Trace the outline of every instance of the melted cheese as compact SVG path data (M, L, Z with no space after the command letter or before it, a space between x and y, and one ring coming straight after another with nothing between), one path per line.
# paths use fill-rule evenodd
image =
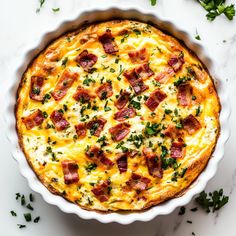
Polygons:
M192 183L205 167L215 146L219 131L219 114L220 106L213 82L208 72L203 68L201 72L203 76L201 81L194 79L190 81L197 99L191 106L185 107L178 104L177 97L177 89L174 83L178 78L186 76L188 67L195 66L204 67L198 59L185 47L172 37L147 24L127 20L125 21L114 21L97 24L61 37L52 43L36 57L24 74L18 96L16 118L20 143L28 161L39 178L48 189L85 208L104 211L131 210L140 210L160 203L181 193ZM142 153L142 148L152 143L157 154L161 155L160 144L166 146L169 151L172 144L170 138L158 135L151 137L145 137L144 132L147 122L160 124L166 126L174 120L178 120L192 114L196 115L196 111L200 105L200 113L197 118L201 124L202 128L192 135L184 133L184 141L186 145L186 152L184 157L177 160L179 167L175 170L170 167L165 170L161 179L150 176L146 164L145 159L142 154L129 159L127 172L120 174L116 164L109 171L100 165L94 170L88 171L86 168L91 161L85 155L85 149L87 145L91 146L95 144L99 146L98 137L89 134L83 139L75 139L76 135L74 125L80 123L84 118L89 117L86 122L95 116L102 116L107 122L100 136L106 136L108 145L103 148L108 158L116 163L116 154L122 151L117 148L117 142L112 141L108 128L120 123L113 118L114 113L118 111L114 103L122 88L134 93L132 89L122 73L126 70L130 70L138 65L132 63L128 55L130 51L146 48L149 55L149 65L155 74L143 82L150 87L134 100L141 103L141 109L137 111L137 116L126 120L131 126L131 132L124 140L123 146L129 149L137 149L132 142L127 140L131 134L144 135L144 142L138 150ZM52 92L58 80L65 69L69 69L80 74L78 78L62 100L56 101L52 98L43 104L29 98L31 76L36 75L44 76L46 80L43 87L43 94ZM101 84L101 80L106 81L112 81L113 96L108 99L107 105L111 110L104 112L105 100L101 101L97 96L91 104L98 106L98 112L87 108L82 116L80 111L83 105L72 98L78 86L82 86L94 93ZM183 67L164 83L159 85L154 79L156 74L164 69L170 57L178 51L183 52L185 61ZM132 171L151 179L151 187L139 194L135 191L126 189L126 183L130 178ZM65 185L61 162L68 159L76 161L78 165L79 182L75 184ZM98 60L94 66L97 70L90 74L84 71L75 61L76 56L86 49L97 56ZM101 43L97 39L97 35L104 33L107 28L110 28L120 51L113 56L105 53ZM144 105L144 97L149 95L155 88L159 88L169 96L159 105L154 114ZM57 131L52 128L48 128L52 123L49 116L55 110L63 109L65 104L68 109L63 114L70 124L69 128L63 131ZM21 119L39 108L48 114L42 125L29 130L27 130ZM109 178L112 186L108 202L100 202L91 191L94 185ZM177 181L172 181L174 172L180 172L187 168L186 174L182 177L178 176ZM172 111L171 115L165 115L165 108ZM86 77L90 82L88 87L84 82ZM81 40L89 37L88 41L83 44ZM127 30L128 34L120 35L123 30ZM174 109L178 109L178 116L174 115ZM52 67L51 71L46 69ZM146 198L137 197L141 195Z

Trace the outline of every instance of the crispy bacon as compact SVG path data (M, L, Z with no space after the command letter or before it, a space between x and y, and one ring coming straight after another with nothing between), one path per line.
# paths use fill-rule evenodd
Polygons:
M177 56L173 56L169 59L168 64L172 67L175 72L179 71L184 63L185 61L184 62L184 57L183 53L180 53L178 57Z
M42 111L38 109L39 110L37 110L31 114L26 117L22 117L22 121L25 125L28 130L32 129L33 127L38 126L42 124L44 120L44 117Z
M135 70L138 76L142 78L142 79L146 79L152 76L153 74L154 76L154 73L149 66L149 65L147 62L146 64L140 65L140 66L135 68Z
M192 86L188 83L183 83L185 84L180 84L178 87L178 92L177 97L180 104L180 105L185 106L189 106L191 104L192 98Z
M78 182L79 178L77 170L78 170L78 166L76 162L71 160L66 160L61 162L62 166L62 168L64 176L64 183L66 184L70 184Z
M31 79L30 97L33 100L38 101L42 101L43 99L42 89L44 82L44 78L40 76L32 76Z
M129 127L130 129L130 124L124 122L124 123L117 124L117 125L110 128L109 131L111 135L113 140L115 141L119 141L126 137L129 133L130 131Z
M58 81L54 90L52 93L53 98L57 101L57 100L61 100L66 94L68 90L72 85L76 79L77 79L78 75L76 72L72 72L68 70L65 70Z
M180 138L179 137L178 142L173 142L171 148L171 157L174 158L182 158L184 155L184 143L182 139Z
M117 162L116 160L118 168L121 174L122 173L127 171L127 169L128 164L127 163L128 153L119 153L117 156Z
M89 130L90 128L90 134L98 137L100 136L100 134L102 131L107 121L104 118L100 117L99 118L95 117L95 118L88 122L87 127Z
M136 116L136 112L134 108L125 108L123 109L118 112L114 114L114 119L118 121L123 121L129 118L132 118Z
M101 100L104 100L113 95L112 87L111 83L107 83L109 82L102 84L101 86L97 88L96 93Z
M89 102L91 98L94 98L94 96L92 96L88 90L83 88L80 86L78 86L76 91L74 95L73 94L73 98L77 101L82 103L86 103Z
M145 104L151 111L155 111L155 110L158 106L167 96L166 94L159 89L156 89L155 91L151 93L149 97L145 103Z
M57 131L61 131L69 127L69 122L63 117L63 113L59 111L53 111L51 115L50 116L51 119Z
M124 75L130 84L133 88L136 94L141 94L141 93L149 88L148 86L144 84L143 79L149 78L150 76L154 75L154 73L150 68L148 64L144 64L131 70L132 71L126 71L124 74Z
M190 115L186 117L183 121L183 126L184 128L190 135L194 133L201 128L201 125L199 121L191 114Z
M149 59L148 53L146 49L147 48L143 48L141 49L136 51L132 51L128 53L129 56L132 62L132 63L136 64L134 63L140 64L144 62L147 62Z
M102 35L98 37L98 38L100 42L103 46L105 52L109 54L116 54L114 53L118 52L118 47L111 32L111 30L107 29L105 33Z
M181 136L182 135L179 129L178 128L177 129L175 125L171 124L163 131L163 133L164 135L172 139L174 139Z
M167 82L168 79L173 75L174 75L174 71L173 68L168 66L169 67L164 68L164 70L158 73L156 77L155 76L155 80L156 80L161 83L163 83Z
M142 191L146 189L151 181L149 178L147 178L135 173L132 173L131 179L126 182L127 186L128 186L133 189L138 191Z
M151 148L144 148L143 151L143 153L146 159L146 163L148 168L149 174L155 177L162 178L163 174L163 171L161 167L161 158L156 155L152 150Z
M79 65L85 70L83 71L90 72L91 72L94 65L96 64L97 60L97 56L91 53L88 53L88 50L82 50L84 51L80 53L75 59L76 62L80 64Z
M80 138L84 138L86 135L86 130L87 132L86 125L85 123L80 123L76 125L75 126L76 132L78 137Z
M130 93L125 90L126 91L122 91L119 96L117 100L114 102L116 103L114 103L118 110L119 108L119 110L125 107L128 102L130 97Z
M108 200L109 198L110 188L109 190L110 181L108 180L106 181L105 181L100 184L98 184L91 190L96 197L100 202L104 202Z
M108 168L110 168L115 164L108 158L107 158L103 150L102 150L98 147L95 145L91 147L90 147L88 151L86 152L86 156L96 163L97 165L101 165L102 164Z

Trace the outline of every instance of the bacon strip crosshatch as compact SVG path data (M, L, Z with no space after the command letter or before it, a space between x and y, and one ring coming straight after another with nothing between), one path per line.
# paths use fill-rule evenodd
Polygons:
M19 143L30 165L43 184L52 192L85 209L105 212L142 210L159 204L167 200L178 196L186 191L207 165L216 144L220 129L219 120L220 104L212 78L200 60L188 48L173 37L148 24L129 20L118 20L94 24L64 35L46 47L33 61L23 75L18 92L16 104L16 118ZM51 69L45 69L49 64Z

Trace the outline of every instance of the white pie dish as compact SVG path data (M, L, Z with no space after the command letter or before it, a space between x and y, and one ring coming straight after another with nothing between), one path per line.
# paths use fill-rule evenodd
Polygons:
M50 32L46 32L42 38L32 46L32 50L28 51L20 62L21 66L17 68L14 78L12 78L8 93L8 102L5 114L8 128L8 136L13 145L12 154L19 164L20 170L23 176L26 177L31 188L42 195L46 202L57 206L64 212L76 214L82 218L87 219L95 219L104 223L115 222L123 224L128 224L138 220L141 221L148 221L159 215L165 215L170 213L177 207L187 204L191 200L193 196L197 194L203 190L206 184L214 175L217 169L218 163L222 159L224 150L224 145L229 135L228 119L230 111L227 96L225 82L216 76L215 69L215 63L204 49L195 43L193 39L188 33L176 29L181 29L181 23L176 22L172 23L165 19L159 17L157 13L153 10L129 9L125 8L94 9L87 12L80 12L75 19L68 19L68 21L63 21L57 29ZM136 212L123 214L117 213L102 214L97 212L89 211L84 210L59 196L54 195L48 191L38 179L28 164L19 146L17 134L15 128L15 121L14 108L16 100L16 91L18 87L20 79L27 66L30 62L51 40L56 38L65 32L77 28L86 21L90 22L107 20L116 18L136 19L140 21L151 22L157 25L163 30L167 31L176 37L184 41L188 47L194 51L209 69L210 73L215 79L216 86L222 107L220 118L221 130L217 145L213 154L214 158L211 158L206 168L188 190L182 197L176 198L142 212Z

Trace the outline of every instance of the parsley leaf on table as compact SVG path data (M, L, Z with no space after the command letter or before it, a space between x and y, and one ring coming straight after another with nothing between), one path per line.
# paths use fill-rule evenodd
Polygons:
M151 0L151 5L154 6L157 4L157 0Z
M228 5L225 4L226 0L197 0L206 11L208 12L206 16L209 21L213 21L216 17L222 14L224 14L229 20L233 20L233 18L235 15L235 8L234 4Z
M229 197L224 195L223 194L223 189L218 190L220 191L215 191L212 193L207 194L205 191L201 192L197 198L195 199L198 204L204 209L205 209L207 213L211 212L211 208L213 213L221 208L226 204L228 203ZM209 198L208 196L209 194Z

